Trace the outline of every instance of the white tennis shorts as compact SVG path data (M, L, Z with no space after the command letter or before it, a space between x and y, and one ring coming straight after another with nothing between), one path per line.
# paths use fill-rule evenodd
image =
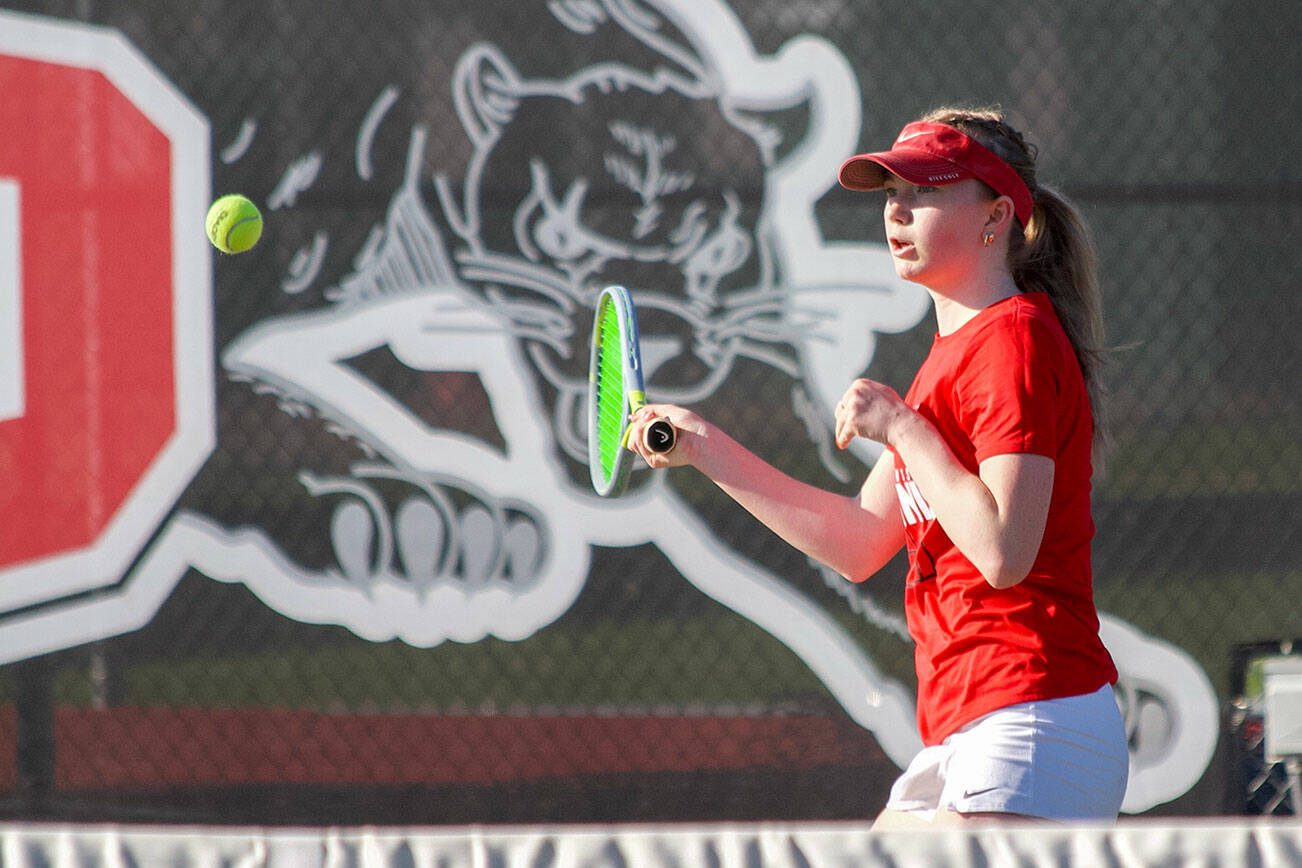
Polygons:
M1129 760L1124 725L1110 684L1093 693L1074 697L1017 704L990 713L971 722L938 745L922 749L892 788L886 809L908 812L930 822L940 809L964 813L1005 812L1059 821L1116 821L1126 789Z

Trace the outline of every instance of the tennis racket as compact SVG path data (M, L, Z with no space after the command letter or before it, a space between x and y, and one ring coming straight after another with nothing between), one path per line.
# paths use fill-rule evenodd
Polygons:
M646 403L635 305L627 289L621 286L609 286L602 291L597 302L593 328L589 375L588 402L588 445L591 480L597 494L604 497L618 495L626 485L632 453L626 448L630 416ZM663 453L674 449L677 433L671 423L658 419L645 430L644 441L650 450Z

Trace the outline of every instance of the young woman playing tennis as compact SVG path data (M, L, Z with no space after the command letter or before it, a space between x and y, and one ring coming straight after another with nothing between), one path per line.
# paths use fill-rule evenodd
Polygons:
M850 385L835 411L835 439L841 449L860 436L887 446L856 496L845 497L798 482L760 459L705 419L680 407L652 404L635 415L629 440L651 467L693 465L788 542L854 581L865 581L907 545L906 616L916 647L919 728L925 746L895 784L875 827L893 828L1029 817L1063 821L1112 821L1120 810L1129 770L1126 738L1112 689L1118 673L1100 638L1092 593L1090 488L1092 447L1099 439L1101 319L1092 245L1077 213L1061 197L1036 183L1033 147L996 112L942 109L904 127L890 151L853 156L840 167L839 182L850 190L885 190L885 233L898 275L927 288L939 327L930 352L904 399L886 385L861 378ZM641 447L643 426L665 417L679 429L678 447L669 454L653 454Z

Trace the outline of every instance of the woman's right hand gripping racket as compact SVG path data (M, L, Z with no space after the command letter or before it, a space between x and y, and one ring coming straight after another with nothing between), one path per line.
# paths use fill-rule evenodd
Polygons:
M592 336L588 396L588 449L591 480L597 494L604 497L619 495L626 485L632 453L626 448L630 416L646 403L635 306L628 290L621 286L610 286L603 290L597 302ZM658 419L646 428L643 440L650 451L665 453L673 450L677 433L671 423Z

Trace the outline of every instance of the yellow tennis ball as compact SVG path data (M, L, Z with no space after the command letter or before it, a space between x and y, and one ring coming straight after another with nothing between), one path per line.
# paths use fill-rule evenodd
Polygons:
M206 225L208 238L215 247L225 253L240 253L252 248L260 239L263 229L263 220L259 209L245 196L237 194L227 194L214 201L207 214Z

